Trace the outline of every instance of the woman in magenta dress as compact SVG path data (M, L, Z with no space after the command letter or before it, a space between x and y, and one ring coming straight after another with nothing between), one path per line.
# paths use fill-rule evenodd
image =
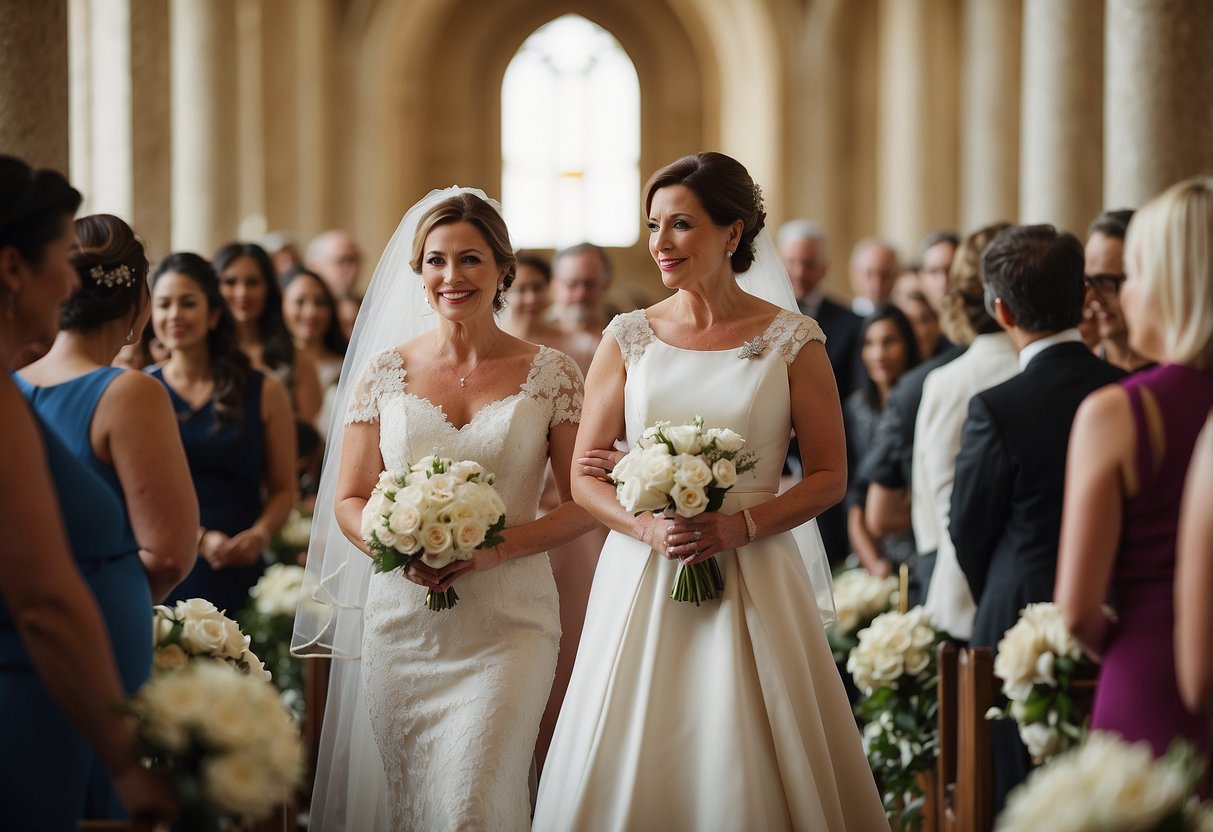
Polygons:
M1207 723L1185 707L1177 689L1173 633L1175 620L1173 598L1177 529L1182 489L1193 447L1213 401L1213 178L1196 178L1174 185L1135 215L1127 236L1126 277L1121 296L1132 347L1160 364L1091 395L1077 412L1068 453L1066 490L1055 597L1072 632L1090 654L1102 661L1091 727L1116 732L1129 741L1148 741L1158 756L1177 738L1191 743L1207 761L1210 747ZM1113 607L1114 615L1104 613L1105 601Z

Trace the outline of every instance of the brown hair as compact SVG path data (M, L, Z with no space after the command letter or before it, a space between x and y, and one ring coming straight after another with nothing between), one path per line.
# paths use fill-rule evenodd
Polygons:
M80 279L80 289L72 295L64 306L60 318L60 330L89 331L111 320L129 316L133 323L144 303L149 266L143 244L125 221L108 213L81 217L74 222L80 247L71 256L71 261Z
M678 159L655 172L646 183L644 207L647 217L655 193L662 188L673 185L682 185L694 192L713 222L720 227L726 227L739 220L743 222L742 234L730 262L734 272L739 274L749 270L754 258L754 240L764 226L766 217L760 188L752 179L743 165L731 157L715 152L702 152Z
M460 222L467 222L476 228L487 242L497 265L507 269L500 289L494 295L494 309L499 310L504 307L503 293L511 285L515 276L516 259L503 218L490 204L470 193L464 193L449 198L437 204L420 218L414 238L410 266L416 274L421 275L425 240L433 229L440 226Z
M978 229L964 238L956 250L949 275L948 289L943 298L940 311L941 327L949 339L956 343L968 345L980 334L987 334L1001 331L1001 327L993 320L985 309L984 290L980 274L981 254L999 232L1011 225L1007 222L1000 221Z

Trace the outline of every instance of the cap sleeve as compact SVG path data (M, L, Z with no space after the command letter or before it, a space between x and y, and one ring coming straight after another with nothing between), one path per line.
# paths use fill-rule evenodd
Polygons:
M393 347L375 355L367 365L355 387L345 419L346 424L358 422L378 422L381 402L386 392L403 386L405 374L402 358Z
M584 389L582 375L576 363L566 355L556 350L544 347L536 360L537 364L532 393L536 399L547 404L549 408L549 427L565 422L579 423L583 402Z
M767 340L772 344L787 364L793 364L803 346L811 341L818 341L824 344L827 338L818 323L810 317L785 310L776 316L769 331Z
M630 312L616 315L603 331L615 339L619 346L626 368L630 368L643 354L646 346L654 337L643 308Z

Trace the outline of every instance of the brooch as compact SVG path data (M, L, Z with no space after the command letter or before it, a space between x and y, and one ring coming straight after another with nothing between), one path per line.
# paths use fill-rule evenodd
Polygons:
M762 355L766 349L767 345L763 337L759 336L745 343L738 349L737 358L744 360L753 359Z

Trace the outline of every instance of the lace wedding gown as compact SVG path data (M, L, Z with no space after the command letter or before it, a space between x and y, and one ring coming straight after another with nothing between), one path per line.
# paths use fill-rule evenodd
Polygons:
M724 577L724 597L698 607L668 598L678 566L635 539L612 531L599 559L577 659L540 785L534 828L542 832L578 830L876 830L888 828L850 707L828 646L802 554L791 533L774 535L716 557ZM667 345L655 337L642 310L617 317L606 330L618 341L626 366L625 407L627 437L635 437L659 419L681 424L700 414L708 426L730 427L745 437L759 464L726 496L722 511L734 513L774 498L791 429L788 366L808 341L825 339L814 320L781 310L760 341L744 350L691 351Z
M557 593L546 554L514 559L486 572L467 575L456 583L460 600L454 609L435 613L424 606L426 590L397 573L372 574L365 607L361 667L367 712L385 773L388 825L380 818L374 826L394 830L526 830L529 826L528 777L540 719L552 684L560 634ZM534 520L544 481L549 426L579 420L582 394L579 370L564 354L541 346L518 393L483 406L466 426L455 428L440 407L409 393L400 355L393 348L377 355L366 371L346 421L380 421L380 449L386 468L404 467L429 454L476 460L496 475L495 486L506 505L507 528Z

